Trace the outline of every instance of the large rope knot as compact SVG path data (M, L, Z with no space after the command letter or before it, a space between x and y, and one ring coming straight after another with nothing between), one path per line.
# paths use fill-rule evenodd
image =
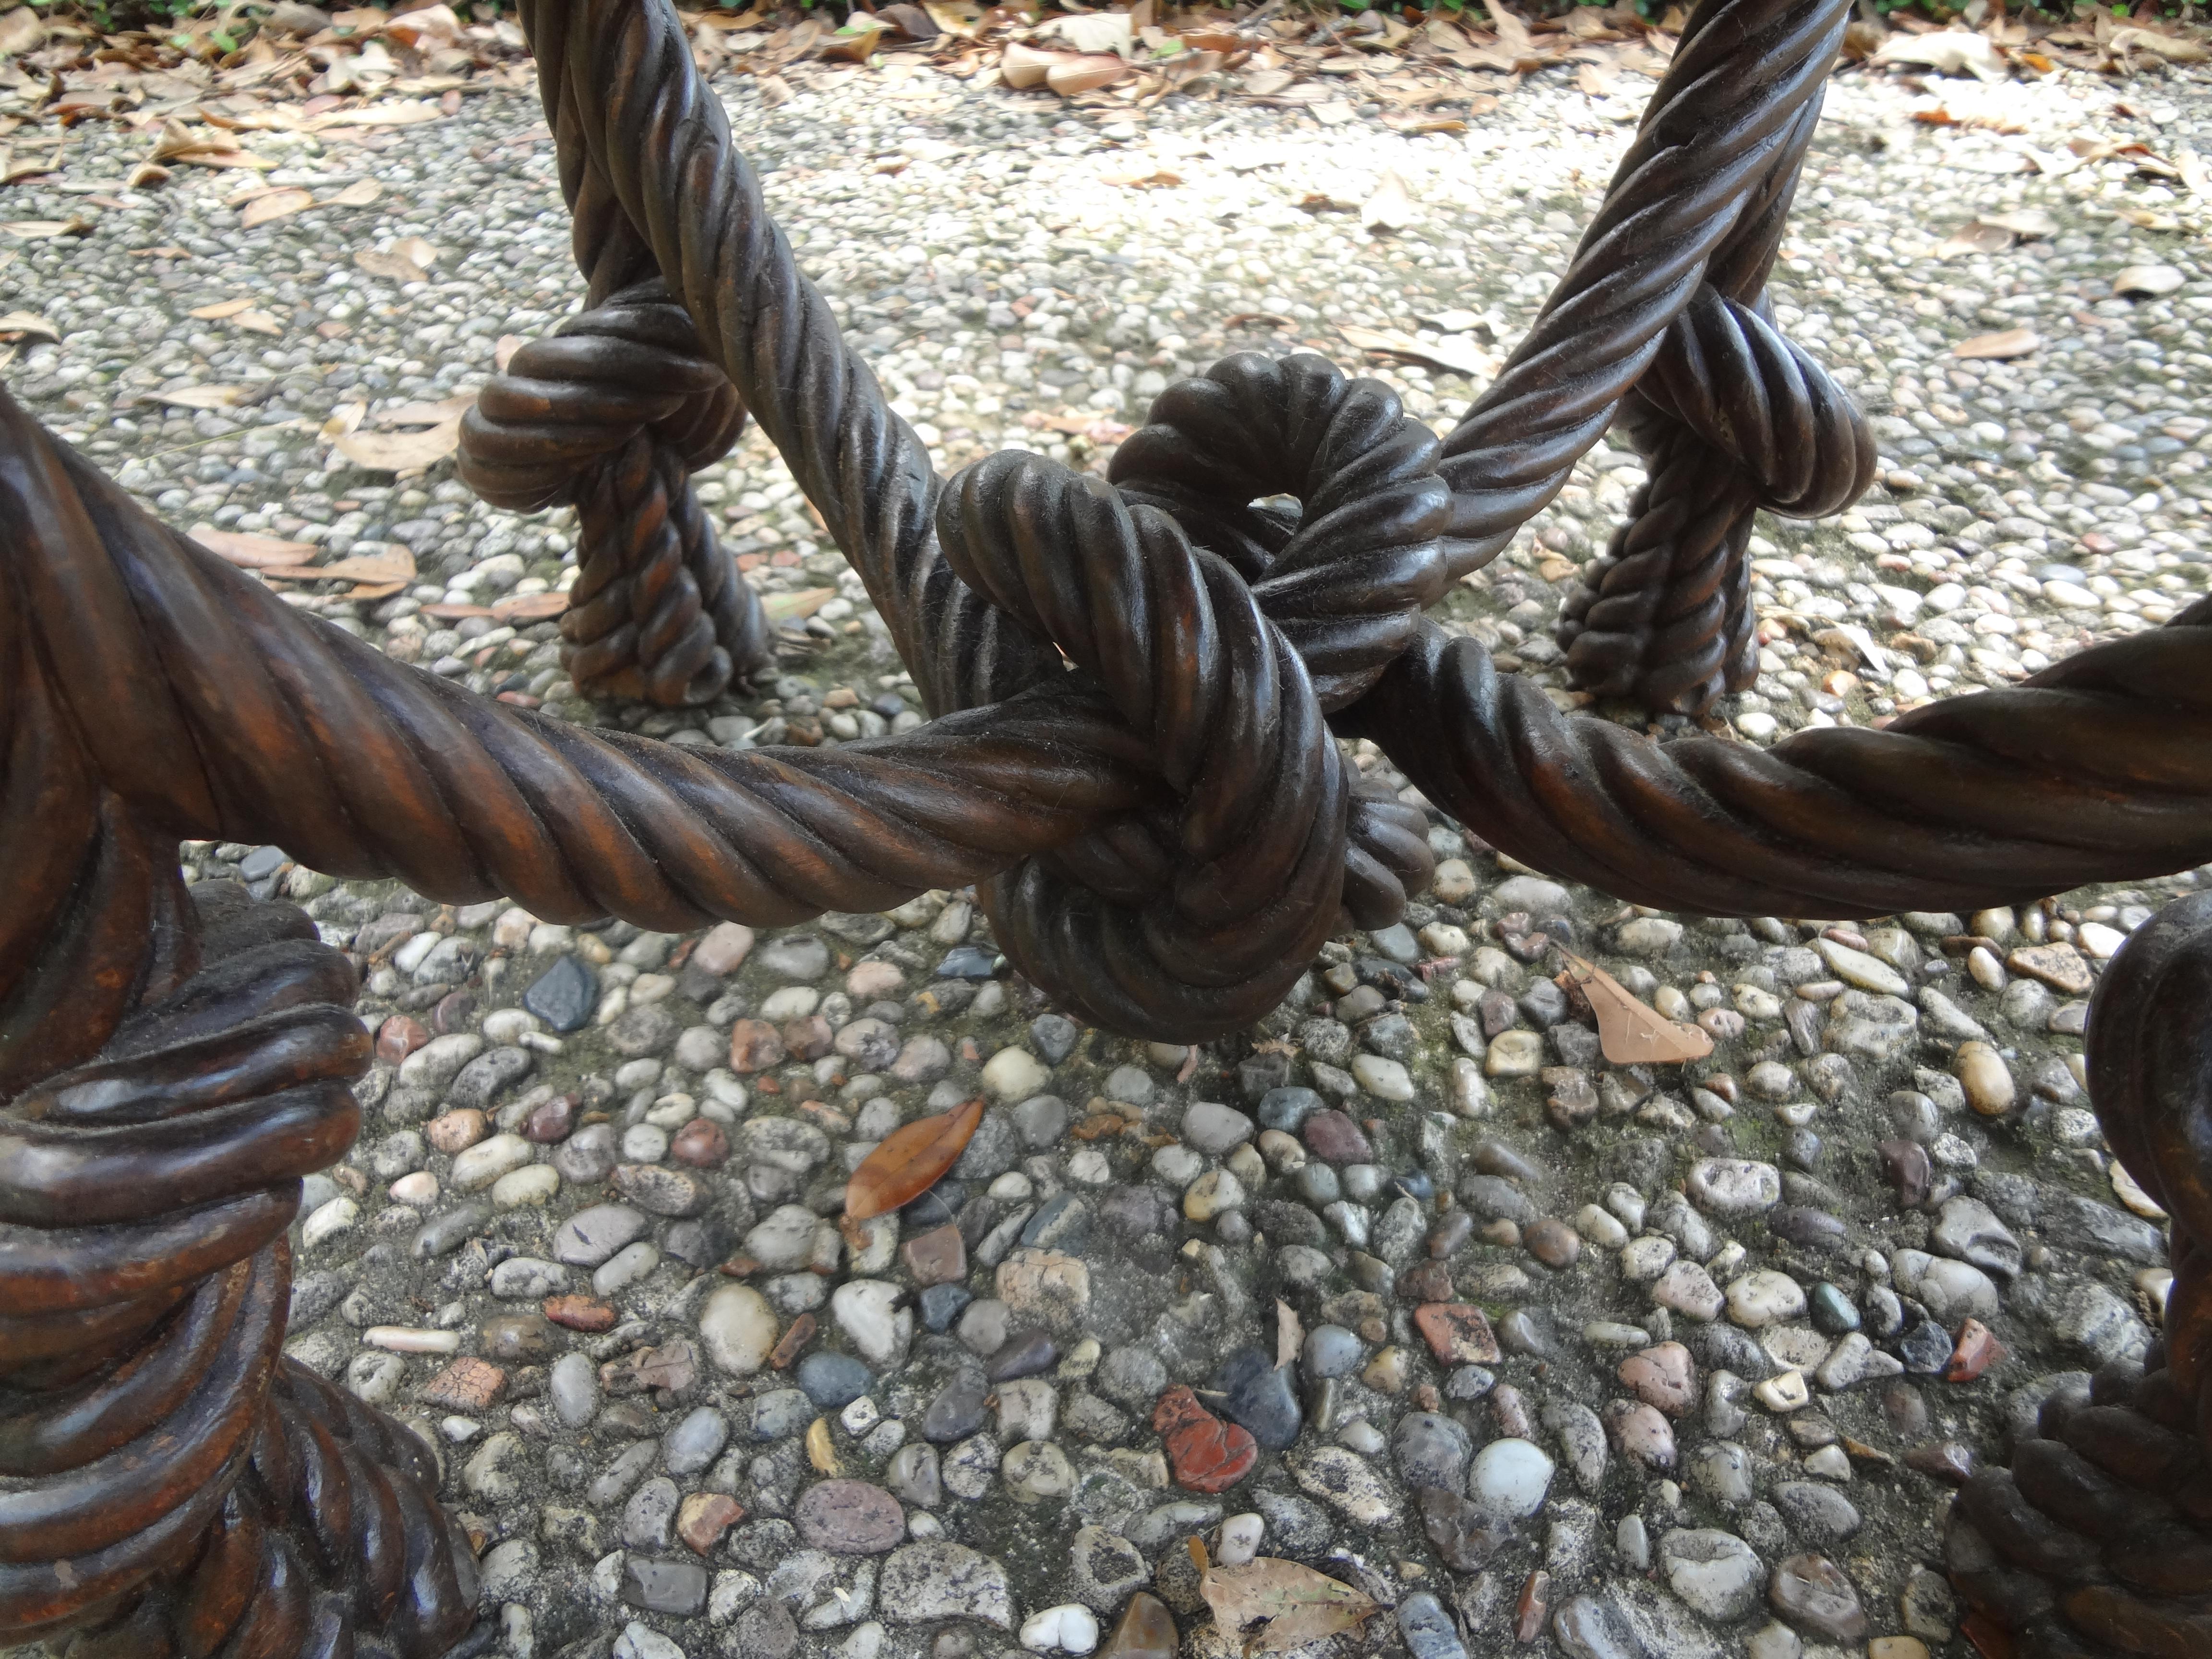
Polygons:
M642 697L667 707L702 704L771 658L769 632L757 599L734 571L688 482L690 475L726 454L743 429L747 411L725 373L703 355L694 322L658 278L635 284L565 322L552 337L522 346L463 420L459 474L488 503L522 512L572 504L579 510L581 568L562 623L565 666L581 691L598 697Z
M1161 396L1148 424L1118 451L1109 483L1019 451L993 455L951 479L938 507L939 542L952 573L1030 647L997 653L1040 679L1065 662L1091 678L1154 755L1173 800L1121 817L999 878L992 897L1003 944L1031 975L1109 1024L1195 1034L1249 1020L1273 1004L1344 918L1370 927L1395 921L1431 872L1423 817L1349 772L1326 723L1386 670L1447 583L1440 544L1449 495L1433 471L1439 443L1379 382L1347 380L1322 359L1239 355Z

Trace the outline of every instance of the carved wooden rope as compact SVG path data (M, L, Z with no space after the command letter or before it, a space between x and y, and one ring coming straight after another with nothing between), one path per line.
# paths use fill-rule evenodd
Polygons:
M1846 13L1844 0L1706 0L1560 289L1492 388L1441 445L1382 388L1309 358L1235 357L1164 395L1102 482L1030 455L998 455L942 483L797 267L665 0L525 0L589 295L583 316L516 358L467 424L464 472L495 501L577 503L586 544L569 663L586 686L686 701L757 664L762 635L684 479L758 418L866 584L935 719L901 737L830 750L702 752L576 728L472 696L304 615L158 523L0 396L0 1640L79 1629L76 1655L441 1653L473 1616L474 1565L428 1496L428 1453L406 1433L278 1358L298 1181L351 1143L364 1050L350 970L296 912L178 883L178 836L277 842L307 866L462 902L507 896L549 920L780 924L974 882L1014 963L1071 1010L1115 1030L1188 1042L1238 1030L1273 1006L1333 930L1392 921L1430 874L1423 813L1360 786L1334 736L1372 735L1432 800L1522 860L1644 902L1718 913L1863 914L1987 903L2212 857L2212 605L2068 660L2017 689L1929 706L1879 732L1809 732L1765 752L1700 738L1665 747L1556 708L1420 613L1556 493L1579 454L1619 416L1655 460L1654 481L1576 625L1581 671L1687 708L1741 666L1735 553L1749 510L1827 511L1864 484L1869 449L1846 400L1771 328L1760 293ZM2191 1245L2177 1304L2201 1308L2203 1251ZM2152 1109L2123 1089L2116 1146ZM2180 1166L2124 1153L2148 1188Z

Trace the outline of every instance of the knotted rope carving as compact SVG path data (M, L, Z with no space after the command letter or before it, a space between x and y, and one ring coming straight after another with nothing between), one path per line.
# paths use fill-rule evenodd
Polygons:
M2148 1194L2171 1214L2174 1273L2160 1341L2140 1361L2117 1360L2098 1370L2087 1389L2060 1389L2043 1405L2034 1431L2013 1447L2008 1467L1981 1469L1962 1488L1948 1523L1945 1551L1952 1580L1981 1619L2012 1633L2021 1659L2120 1659L2121 1656L2183 1656L2212 1652L2212 1028L2204 1017L2212 993L2212 895L2172 903L2138 930L2113 961L2094 995L2086 1045L2092 1096L2111 1146Z
M489 503L526 513L565 504L578 508L580 571L561 622L563 668L587 696L641 698L668 707L704 704L774 659L770 631L757 597L738 575L690 486L689 476L726 454L742 430L746 413L728 379L700 353L691 319L657 281L640 283L565 323L551 337L522 346L463 419L458 474Z
M296 1181L349 1139L362 1040L332 958L283 912L182 891L176 837L276 842L309 867L464 902L504 896L555 921L617 915L657 930L887 908L924 888L976 884L1009 957L1067 1007L1114 1030L1188 1042L1241 1029L1272 1008L1333 929L1393 921L1429 875L1426 815L1357 780L1331 735L1370 735L1431 799L1523 861L1650 904L1726 914L1869 915L2012 902L2090 879L2152 875L2212 858L2212 602L2002 691L1928 707L1881 731L1807 732L1765 752L1701 738L1666 747L1557 708L1419 614L1556 492L1578 455L1617 417L1666 457L1576 641L1652 637L1698 666L1666 695L1693 700L1737 660L1729 547L1750 507L1823 512L1864 484L1864 439L1840 393L1773 331L1759 296L1845 13L1841 0L1706 0L1565 282L1498 381L1441 447L1381 388L1308 359L1235 358L1164 395L1102 482L1029 455L994 456L944 484L796 266L670 9L657 0L525 0L588 290L584 314L517 357L468 425L467 475L496 501L578 504L587 544L570 660L585 682L688 698L748 664L686 475L728 445L750 406L864 580L935 719L915 732L834 749L704 752L544 720L393 662L165 529L0 395L0 687L10 701L0 807L0 1638L89 1628L81 1654L337 1653L354 1632L427 1659L465 1625L474 1589L465 1550L428 1504L421 1449L275 1358ZM2203 1251L2192 1243L2177 1306L2201 1304ZM1724 512L1685 514L1689 491L1706 487Z

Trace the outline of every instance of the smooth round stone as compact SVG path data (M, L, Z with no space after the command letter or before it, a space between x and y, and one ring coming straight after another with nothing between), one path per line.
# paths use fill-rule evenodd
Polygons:
M720 1453L729 1437L729 1425L720 1412L709 1406L700 1406L686 1414L664 1438L665 1464L672 1474L683 1475L695 1474L708 1468Z
M1325 1324L1316 1327L1307 1334L1301 1350L1300 1364L1304 1375L1315 1379L1347 1376L1358 1366L1364 1355L1364 1346L1352 1332L1339 1325Z
M1001 1478L1016 1501L1028 1504L1065 1497L1074 1488L1074 1471L1064 1452L1052 1442L1026 1441L1012 1446L1006 1454L1000 1467Z
M1856 1643L1864 1638L1869 1621L1856 1588L1842 1570L1822 1556L1808 1553L1790 1557L1777 1565L1770 1589L1770 1600L1777 1613L1800 1631L1836 1642Z
M1750 1546L1735 1534L1715 1528L1675 1529L1662 1535L1660 1545L1661 1565L1669 1588L1695 1611L1718 1623L1731 1623L1746 1616L1756 1607L1765 1580L1765 1568Z
M437 1178L427 1171L418 1170L402 1176L392 1182L387 1192L394 1201L418 1209L428 1208L437 1201L441 1188Z
M1024 1648L1035 1652L1062 1652L1073 1655L1088 1655L1097 1647L1100 1632L1097 1617L1088 1607L1072 1602L1044 1609L1030 1616L1020 1626L1019 1639Z
M610 1298L649 1274L660 1262L660 1250L648 1240L637 1240L624 1247L593 1272L592 1282L595 1293Z
M599 1404L599 1391L595 1368L586 1355L570 1352L555 1361L549 1372L549 1391L557 1415L567 1427L580 1428L590 1421Z
M902 1291L897 1285L883 1280L854 1279L838 1286L831 1297L832 1316L864 1360L878 1368L890 1369L902 1362L912 1334L913 1313L899 1306Z
M607 1179L618 1160L613 1125L606 1123L592 1123L577 1130L557 1146L553 1155L553 1164L568 1182L588 1185Z
M650 1224L644 1213L625 1206L605 1205L592 1206L569 1218L556 1232L553 1252L556 1260L570 1266L596 1267L646 1231Z
M695 1117L684 1123L672 1139L668 1154L675 1162L695 1169L719 1169L729 1158L730 1148L726 1131L709 1117Z
M1488 1514L1514 1520L1534 1515L1542 1508L1556 1465L1534 1443L1517 1438L1500 1438L1484 1447L1475 1456L1468 1483L1468 1496Z
M1438 1487L1457 1492L1468 1464L1470 1445L1468 1431L1455 1421L1432 1413L1413 1412L1401 1419L1390 1438L1395 1462L1405 1483L1413 1487Z
M905 1516L896 1497L881 1487L861 1480L840 1479L821 1481L803 1494L793 1515L801 1540L810 1547L840 1554L878 1554L896 1547L906 1536Z
M500 1133L471 1146L454 1158L448 1182L456 1191L472 1192L490 1186L502 1176L531 1162L535 1157L534 1146L518 1134Z
M547 1205L559 1192L562 1183L559 1171L550 1164L532 1164L507 1172L493 1182L488 1195L495 1209L505 1210Z
M983 1066L981 1079L985 1088L1000 1101L1012 1104L1042 1092L1050 1078L1049 1069L1025 1048L1007 1048L996 1054Z
M701 1337L710 1358L725 1372L735 1376L750 1376L763 1368L779 1335L776 1316L764 1297L749 1285L732 1283L718 1286L708 1297L700 1315Z
M649 1164L659 1162L667 1153L670 1138L665 1131L648 1122L641 1122L632 1125L623 1133L620 1143L621 1158L623 1162Z
M1793 1278L1774 1270L1759 1269L1733 1280L1727 1288L1726 1297L1729 1317L1737 1324L1754 1329L1803 1314L1807 1306L1806 1294Z
M865 1395L874 1383L874 1375L864 1363L848 1354L818 1350L805 1356L797 1368L794 1379L813 1403L823 1411L836 1411Z

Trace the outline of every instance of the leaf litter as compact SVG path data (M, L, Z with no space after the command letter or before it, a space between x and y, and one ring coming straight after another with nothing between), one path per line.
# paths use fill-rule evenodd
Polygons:
M1357 1628L1382 1610L1373 1600L1357 1589L1307 1566L1285 1559L1261 1557L1237 1566L1212 1565L1203 1543L1194 1536L1188 1540L1188 1553L1200 1574L1199 1592L1213 1613L1216 1626L1224 1638L1240 1644L1245 1655L1281 1652Z

